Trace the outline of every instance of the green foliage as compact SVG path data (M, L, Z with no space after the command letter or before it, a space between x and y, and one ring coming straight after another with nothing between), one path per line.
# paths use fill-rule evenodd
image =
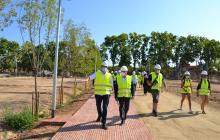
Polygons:
M175 71L180 71L181 68L193 62L199 62L199 65L205 65L207 70L214 67L218 69L218 65L220 57L220 42L215 40L210 40L206 38L202 37L189 35L190 36L184 37L183 36L177 37L177 36L167 32L152 32L148 38L145 34L138 34L134 32L127 35L123 33L118 36L106 36L105 40L101 47L101 53L104 58L108 58L107 52L109 51L110 55L110 59L112 60L114 70L115 64L119 66L125 65L129 67L132 62L133 66L133 69L135 69L138 63L139 68L146 70L146 67L148 71L157 63L161 64L163 68L165 73L167 72L172 73L169 71L170 67L169 64L175 64Z
M6 69L11 71L12 70L16 68L16 62L19 57L19 44L13 41L8 41L7 39L1 38L0 39L0 67L3 71L4 70Z
M32 127L35 120L34 116L32 114L31 109L30 109L26 107L20 112L16 113L10 109L6 109L3 114L4 116L4 123L12 129L17 131L20 130L24 130L31 127L31 125Z
M124 66L122 65L130 66L131 62L131 54L130 47L127 45L128 41L128 35L125 33L123 33L119 35L118 38L117 44L118 44L120 52L120 59L119 66Z
M114 67L117 62L118 64L119 57L118 59L119 51L119 47L117 41L118 43L118 37L116 36L107 36L106 35L105 40L103 43L104 47L103 45L103 50L107 50L104 48L107 48L108 49L110 54L110 58L112 62L112 63Z
M134 70L136 68L136 64L140 64L139 59L140 61L141 55L140 49L142 45L143 48L142 41L142 35L138 35L138 34L134 32L135 33L130 33L129 35L128 44L131 50L132 57L134 62L133 63Z
M15 10L15 7L13 1L9 0L0 0L0 31L3 31L5 27L9 26L13 21L13 18L17 16L17 14Z

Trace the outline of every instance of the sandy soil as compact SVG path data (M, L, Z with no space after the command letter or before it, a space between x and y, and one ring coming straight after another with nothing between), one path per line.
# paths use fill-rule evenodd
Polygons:
M138 90L136 94L137 95L133 101L133 105L135 106L141 117L144 121L149 130L156 140L166 140L164 139L174 140L178 139L179 140L219 140L220 136L220 112L218 99L220 92L220 86L216 84L214 86L212 83L212 89L215 91L213 97L211 97L212 101L210 103L206 108L207 115L201 114L201 110L200 108L199 99L194 95L192 103L193 114L189 114L188 103L185 99L183 111L178 110L180 105L180 97L178 93L176 93L177 87L179 85L179 81L168 81L168 90L161 93L158 111L159 111L159 116L154 118L151 114L152 110L152 98L150 94L143 96L142 88ZM194 89L197 83L193 83Z
M32 98L32 94L34 91L34 78L32 77L19 77L15 78L0 78L0 113L4 107L10 107L14 109L12 110L19 111L22 107L27 106L31 106ZM51 78L45 78L39 77L37 78L38 86L38 90L40 93L40 110L49 110L51 109L52 95L52 87L53 79ZM66 102L68 98L69 95L70 97L73 93L73 85L74 79L72 78L65 78L64 81L64 102ZM59 77L57 85L59 89L61 79ZM59 91L58 89L57 91L57 100L59 100ZM81 89L85 88L81 85L80 86L82 87L78 87Z
M6 107L12 107L14 111L19 111L22 107L27 106L31 106L31 102L32 94L34 91L34 77L18 77L16 78L0 78L0 117L1 115L1 111ZM84 94L85 84L84 79L78 78L77 81L77 86L76 95L80 95L73 99L71 95L73 95L73 87L75 79L71 78L64 78L64 103L72 101L64 106L62 110L58 109L56 115L61 115L70 116L76 112L87 100L91 95L91 93L87 94ZM40 125L36 125L33 129L27 130L22 133L18 132L8 131L6 126L5 128L1 121L0 124L0 140L5 138L8 139L38 139L47 140L51 138L62 125L48 125L44 126ZM40 93L40 110L46 110L50 113L51 106L52 94L52 86L53 78L46 78L38 77L38 90ZM57 84L59 88L61 79L59 78ZM59 93L57 90L57 100L59 100Z

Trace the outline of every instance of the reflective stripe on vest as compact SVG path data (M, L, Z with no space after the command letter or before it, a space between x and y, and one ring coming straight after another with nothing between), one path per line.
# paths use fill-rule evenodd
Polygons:
M95 94L98 95L103 95L110 94L112 89L111 76L111 74L107 72L104 74L104 78L103 75L103 73L101 71L97 71L99 72L96 72L96 76L94 85L95 87Z
M126 76L126 80L125 78L124 80L122 76L118 76L120 77L117 77L118 89L118 97L129 97L133 96L131 94L131 87L132 77L130 76Z
M152 89L159 90L160 91L162 84L163 76L160 72L158 76L157 75L155 72L152 72L151 74L152 76L152 80L153 84L151 88Z
M209 93L210 93L208 80L206 79L207 80L202 80L201 84L201 88L199 90L199 94L202 95L209 95Z

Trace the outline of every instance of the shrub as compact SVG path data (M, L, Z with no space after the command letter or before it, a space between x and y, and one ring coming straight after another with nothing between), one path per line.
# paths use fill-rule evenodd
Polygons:
M21 130L21 131L31 127L31 125L32 127L35 120L34 116L32 114L31 110L29 108L25 107L21 112L16 112L18 113L13 112L11 109L7 109L3 112L4 118L4 123L9 127L14 130L19 131L17 130Z

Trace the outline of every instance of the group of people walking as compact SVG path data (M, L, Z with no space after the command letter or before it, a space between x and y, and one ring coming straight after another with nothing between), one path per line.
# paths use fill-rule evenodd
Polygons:
M140 83L140 78L143 86L145 96L149 91L152 95L153 103L152 108L152 112L153 116L157 117L158 113L157 107L159 101L160 93L162 85L167 89L166 83L163 76L161 72L161 66L158 64L154 66L155 70L149 74L145 73L144 72L143 77L137 76L135 71L133 71L131 77L128 73L128 69L126 66L122 66L118 72L113 72L109 73L107 68L107 64L103 61L101 70L99 70L89 76L89 80L94 80L94 84L96 104L98 115L96 122L102 122L102 128L106 130L107 129L106 122L109 100L111 93L114 93L115 100L119 103L119 115L121 120L120 125L122 125L125 123L129 109L130 104L130 100L134 98L137 84ZM205 114L204 108L208 101L208 97L211 92L210 83L206 76L208 75L207 71L202 71L201 76L201 80L198 85L197 90L197 96L201 96L202 101L201 106L202 113ZM189 113L192 113L191 102L192 85L192 81L190 78L190 72L186 71L181 82L181 86L180 93L182 94L182 98L180 104L180 110L182 110L183 103L187 95L189 103Z

